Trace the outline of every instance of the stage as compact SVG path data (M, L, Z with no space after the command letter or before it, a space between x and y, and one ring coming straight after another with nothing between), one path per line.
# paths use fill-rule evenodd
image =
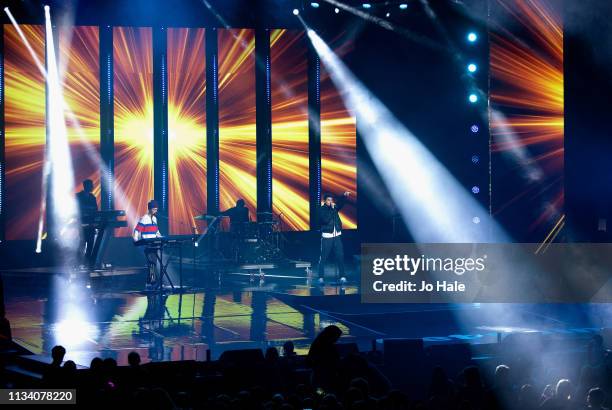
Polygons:
M163 293L144 292L144 272L133 267L113 276L93 275L87 280L76 275L71 278L49 269L22 271L3 271L6 311L11 323L13 339L31 352L48 355L53 346L60 344L66 347L68 358L85 367L95 357L111 357L126 365L129 351L137 351L145 361L216 360L224 351L249 348L281 347L285 341L293 341L299 353L306 353L314 337L326 326L334 323L344 332L340 343L354 343L360 351L382 350L384 339L402 338L422 339L426 346L470 343L472 359L496 356L510 335L542 335L564 341L563 349L575 348L601 329L612 325L608 307L604 305L438 304L360 304L358 275L352 270L346 286L340 286L331 275L323 287L313 285L307 275L299 277L292 271L269 274L263 283L244 272L227 272L215 277L202 278L205 274L187 270L184 292L172 292L167 286Z

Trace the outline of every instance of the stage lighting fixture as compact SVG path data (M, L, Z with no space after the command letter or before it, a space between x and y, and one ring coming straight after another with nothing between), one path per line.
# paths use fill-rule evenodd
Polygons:
M468 98L471 103L476 103L478 100L478 96L476 94L472 93L473 94L470 94Z
M478 37L476 33L472 32L470 32L469 34L468 32L467 38L469 42L474 43L477 39Z
M335 13L338 14L340 10L338 10L340 9L336 7L334 10Z
M316 8L320 7L319 6L319 3L317 2L312 2L310 3L311 7Z
M44 8L45 11L49 11L50 9L49 5L45 5Z
M365 9L370 9L372 7L370 3L363 3L362 6Z
M8 7L4 7L3 11L4 10L7 14L8 13L9 9Z
M473 194L477 194L481 191L480 190L478 186L473 186L471 189L471 190Z
M480 130L479 129L478 125L475 124L471 126L470 129L472 133L476 133Z
M399 8L403 10L407 9L408 7L409 6L405 3L403 3L399 5Z
M479 156L477 155L473 155L471 159L474 164L477 164L479 161Z
M390 17L390 13L388 11L386 14L387 19L388 18Z
M296 7L294 10L293 8L293 15L295 16L299 15L299 11Z
M476 216L472 218L472 222L475 224L479 224L480 222L480 218Z
M467 69L470 73L473 73L477 71L477 65L473 63L469 63L471 64L468 64Z

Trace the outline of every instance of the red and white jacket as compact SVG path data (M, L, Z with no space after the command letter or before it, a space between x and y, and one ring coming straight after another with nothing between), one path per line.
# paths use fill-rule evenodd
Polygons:
M136 225L133 232L133 239L135 242L144 239L149 239L158 237L162 236L159 230L157 223L157 219L155 216L151 216L148 213L142 216Z

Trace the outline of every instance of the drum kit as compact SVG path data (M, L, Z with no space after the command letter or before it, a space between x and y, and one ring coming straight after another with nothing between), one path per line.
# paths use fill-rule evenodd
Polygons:
M216 237L215 243L219 251L226 257L240 263L265 263L277 260L282 259L282 254L280 248L280 240L281 236L280 221L276 219L272 212L258 212L258 222L247 222L236 224L230 227L229 232L222 232L220 219L225 216L203 214L195 217L195 220L207 221L208 225L207 229L208 235Z

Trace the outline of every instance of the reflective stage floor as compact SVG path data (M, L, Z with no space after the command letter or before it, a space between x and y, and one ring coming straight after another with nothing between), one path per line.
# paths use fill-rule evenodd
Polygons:
M370 349L374 340L399 337L422 338L429 344L466 342L483 344L497 342L509 334L519 332L540 332L585 336L604 327L612 327L610 311L607 305L418 304L361 304L355 277L343 288L332 282L323 287L310 286L304 278L286 277L269 277L265 284L251 283L248 276L228 275L178 293L164 295L142 292L142 277L135 275L101 281L70 280L60 275L50 274L25 275L5 272L3 276L7 317L11 323L13 338L34 353L49 353L53 345L60 344L67 348L67 358L87 367L93 357L114 357L120 365L127 363L127 354L133 350L138 351L144 362L193 359L207 360L207 350L214 360L225 350L256 347L282 346L285 341L292 340L298 352L305 353L314 336L327 325L335 324L343 330L343 342L356 342L362 350Z

